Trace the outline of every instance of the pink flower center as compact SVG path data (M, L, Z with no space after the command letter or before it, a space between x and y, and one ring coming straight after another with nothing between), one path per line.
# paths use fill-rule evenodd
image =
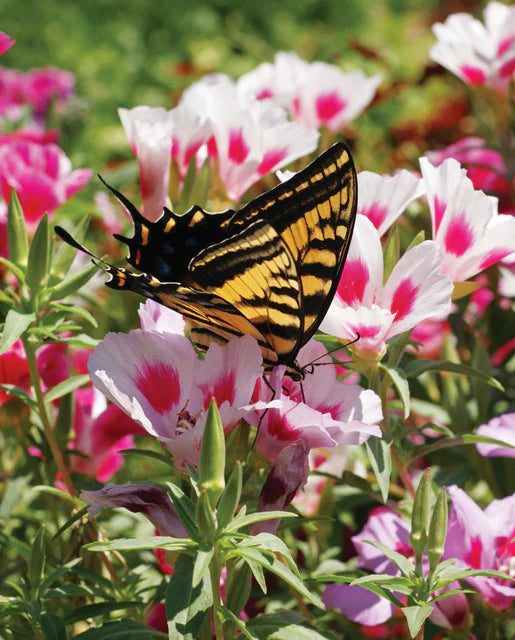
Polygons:
M328 122L345 108L347 103L339 95L336 91L334 91L329 93L321 94L317 97L315 105L317 115L320 121L324 123Z
M454 217L450 222L447 229L444 242L446 251L460 257L472 246L474 239L473 231L463 213Z
M264 88L256 95L256 99L259 100L265 99L273 97L273 93L271 89L269 88Z
M369 272L366 264L361 259L357 258L346 262L343 273L337 288L337 293L340 298L349 305L361 302L363 299L366 286L369 280Z
M480 85L484 84L486 77L484 71L478 68L472 67L467 65L463 65L459 68L464 81L472 85Z
M178 158L180 151L180 141L178 137L174 136L172 138L172 152L171 154L174 159Z
M271 436L280 441L295 441L298 439L298 435L293 426L289 424L285 417L281 415L278 410L270 409L267 426L267 430Z
M402 280L393 295L390 311L395 314L395 322L397 322L411 312L413 308L420 287L413 284L409 278L407 278Z
M237 129L231 129L229 135L229 139L228 156L230 160L238 164L242 164L248 156L249 151L249 147L246 143L243 137L242 128Z
M288 149L284 148L266 151L264 155L262 160L257 170L260 175L264 175L268 173L280 163L286 157Z
M136 381L137 388L159 414L164 414L173 406L178 402L181 393L180 380L177 370L170 365L162 363L156 363L152 364L147 362L138 371L138 377Z
M376 229L378 229L385 219L387 214L387 208L383 206L378 202L374 202L370 207L361 209L359 213L368 217Z
M354 328L354 332L360 334L360 338L374 338L380 332L381 328L379 325L372 325L366 326L362 325Z
M481 539L478 537L471 540L470 551L465 557L465 561L469 566L480 570L481 566L482 544Z
M217 380L213 386L208 388L207 386L202 388L204 395L204 408L207 409L209 405L211 397L215 397L218 407L220 407L223 402L227 401L232 405L235 400L235 375L234 370L230 370Z
M511 559L515 557L515 528L512 532L505 537L501 537L496 540L497 550L497 556L499 560L501 565L508 564Z
M480 265L480 270L484 270L503 259L513 251L507 248L497 248L487 254L483 259Z

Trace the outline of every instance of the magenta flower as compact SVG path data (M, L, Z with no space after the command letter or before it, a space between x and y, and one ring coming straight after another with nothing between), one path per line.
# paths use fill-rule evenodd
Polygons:
M515 219L511 216L497 213L497 199L487 196L481 191L476 191L466 173L454 159L447 159L437 168L432 165L427 158L420 158L420 165L426 188L432 220L433 237L441 253L443 260L441 272L447 275L454 281L463 281L503 259L511 253L515 244Z
M358 174L358 201L357 212L367 217L378 231L380 237L392 225L407 207L411 203L425 192L423 181L407 171L403 170L393 176L384 176L368 171L363 171Z
M42 130L35 127L30 128L22 128L7 132L0 135L0 145L18 141L24 141L33 142L39 144L58 143L60 135L58 131L54 129L52 130Z
M461 565L477 569L498 570L513 578L515 574L515 494L500 500L495 500L483 511L463 490L456 486L450 486L448 490L452 503L449 519L448 532L445 547L444 558L456 558ZM511 581L482 576L467 578L467 582L477 589L485 600L495 609L504 610L511 606L515 598L515 587Z
M44 213L52 214L56 209L70 198L90 180L92 172L90 169L79 169L72 171L71 162L62 150L56 145L52 144L42 145L30 142L21 141L0 145L0 191L5 201L9 201L11 189L15 189L20 200L27 224L32 227L37 223Z
M63 108L70 97L74 94L75 88L75 79L73 74L64 70L52 67L31 69L25 76L23 84L24 88L23 94L25 101L33 106L36 119L44 115L50 105L51 101L55 101L59 108Z
M282 379L284 367L276 367L269 378L275 391L274 398L280 399L280 407L268 409L262 420L257 441L257 448L263 456L273 461L283 448L294 442L302 440L311 448L318 447L333 447L340 444L361 444L372 435L380 437L381 433L378 424L382 418L380 400L376 394L357 385L350 385L337 381L335 367L331 364L317 368L316 375L307 375L303 383L305 404L302 400L300 386L287 379ZM325 348L315 341L311 341L299 352L298 361L302 367L320 356L326 354ZM260 381L260 396L269 400L273 393ZM256 418L248 417L254 424Z
M19 339L6 351L0 355L0 384L11 384L27 391L30 389L30 373L22 341ZM13 396L2 389L0 389L0 406Z
M198 464L205 417L211 397L216 399L226 433L244 416L256 409L265 409L269 404L262 402L250 404L256 381L262 374L262 356L256 341L247 336L235 338L225 346L211 345L204 360L198 359L190 342L183 335L136 330L128 334L109 333L90 356L89 368L93 384L148 432L162 442L172 454L179 468L184 469L187 462L194 467Z
M0 55L2 55L14 45L16 41L12 39L5 33L1 31L0 32Z
M367 522L360 533L351 538L358 555L358 566L378 574L400 575L399 570L380 550L366 541L378 542L408 558L413 558L413 553L409 539L410 527L394 510L380 506L371 512ZM350 619L361 624L372 625L381 624L391 617L395 608L389 601L359 586L341 585L327 585L323 595L323 600L326 607L337 607ZM468 606L466 598L463 594L456 594L436 603L430 620L445 628L461 628L468 620ZM402 596L396 595L402 601Z
M23 107L25 101L24 94L24 88L25 74L19 71L0 66L0 117L12 123L20 120L23 116L25 111Z
M149 221L156 221L162 214L168 196L168 192L172 145L173 124L168 111L163 108L154 108L146 106L139 106L130 110L122 108L118 108L118 113L123 126L139 165L140 187L143 206L143 214Z
M91 477L95 477L97 481L104 482L110 479L119 469L123 462L123 456L119 451L134 448L133 435L139 435L146 432L114 404L107 405L105 397L93 387L75 390L75 402L74 427L75 437L69 444L69 448L79 451L86 456L71 455L71 470Z
M437 360L443 357L443 348L446 340L450 340L451 343L455 343L456 339L452 332L449 322L445 319L431 318L422 321L415 326L409 338L420 343L416 348L409 345L408 350L414 353L420 358Z
M359 332L360 340L352 347L358 352L380 360L386 350L386 340L416 326L422 320L448 313L452 284L448 277L440 273L442 264L435 242L425 241L406 252L394 267L385 285L383 285L383 255L378 232L368 218L358 214L356 221L354 236L336 295L320 329L343 340L354 340Z
M498 151L487 148L485 141L477 137L466 137L453 144L442 149L425 152L432 164L437 167L447 158L455 158L467 171L467 175L475 188L500 197L499 212L504 213L510 213L514 207L511 201L511 189L504 160ZM501 201L505 208L501 210Z
M226 76L218 74L212 76L207 76L190 87L184 93L181 102L208 119L211 135L207 148L207 154L217 157L219 174L229 197L234 200L238 200L248 188L266 174L285 165L302 156L313 151L316 147L319 135L314 129L310 129L297 123L288 121L286 112L267 101L252 100L237 90L237 86Z
M489 443L476 443L476 447L479 454L486 457L500 457L515 458L515 413L509 413L495 417L485 425L481 425L476 431L477 435L488 437L505 442L514 448Z
M105 506L112 508L125 508L132 512L143 513L158 531L160 535L181 538L188 537L188 534L169 498L167 492L162 488L157 486L133 484L123 485L108 484L99 491L81 491L80 498L90 505L89 514L92 518Z
M184 179L190 162L202 145L206 144L211 134L209 123L207 119L191 108L185 103L181 103L169 112L169 118L173 125L172 146L172 157L177 164L181 179Z

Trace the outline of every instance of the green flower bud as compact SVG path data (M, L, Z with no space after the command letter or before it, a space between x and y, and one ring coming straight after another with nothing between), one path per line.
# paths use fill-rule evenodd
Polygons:
M215 399L212 398L207 412L200 454L199 479L199 490L206 490L212 509L216 506L217 501L225 486L225 443L223 427L216 403Z
M207 491L204 489L199 496L196 507L196 513L198 529L202 540L208 542L213 542L216 534L216 523L209 499Z
M442 487L439 495L432 515L428 539L427 550L427 554L430 566L430 572L434 571L443 554L447 531L448 517L448 509L446 488Z
M230 476L227 484L219 500L217 511L217 517L219 528L222 529L231 522L233 518L241 497L242 487L242 464L238 459Z
M426 469L419 483L415 497L413 506L411 526L410 541L417 562L421 561L427 542L427 536L429 521L429 513L431 493L431 469Z

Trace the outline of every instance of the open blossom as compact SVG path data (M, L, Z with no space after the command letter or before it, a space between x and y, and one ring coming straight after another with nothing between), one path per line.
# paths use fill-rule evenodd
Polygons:
M5 201L9 201L11 189L15 189L19 198L28 226L34 226L45 213L51 214L89 181L92 173L91 169L79 169L72 171L71 162L62 150L56 144L49 144L43 145L25 141L19 141L0 146L0 191Z
M154 437L158 438L173 455L178 467L184 469L186 464L198 465L206 412L212 397L216 400L226 433L243 417L255 409L263 409L270 405L265 402L250 403L257 379L262 375L262 358L257 342L248 336L234 338L226 346L211 345L204 360L199 360L190 342L183 335L136 330L128 334L108 334L95 350L89 360L89 368L93 384Z
M477 435L488 437L504 442L512 447L497 444L482 442L476 443L476 447L479 454L488 457L502 457L515 458L515 413L508 413L500 416L495 417L485 425L481 425L476 431Z
M479 189L488 193L499 197L499 213L512 213L514 204L511 200L511 188L507 175L507 170L503 158L498 151L486 147L486 142L481 138L469 136L461 139L457 142L442 149L427 151L426 155L432 164L437 167L447 158L455 158L467 171L467 176L472 182L475 189Z
M351 538L358 555L358 565L375 573L380 574L400 575L399 569L376 547L367 542L378 542L408 558L413 558L413 551L409 540L410 526L393 510L380 506L372 511L365 526L360 533ZM326 607L338 607L350 619L363 624L372 625L381 624L391 617L395 608L389 601L358 585L354 586L334 584L327 586L322 597ZM431 621L445 628L459 628L466 624L468 617L468 607L466 597L462 594L456 594L438 601L434 606ZM403 599L398 593L397 598Z
M177 164L181 179L184 179L189 165L192 158L197 152L208 140L210 136L210 126L209 122L205 116L192 109L185 103L181 103L169 112L169 117L173 127L172 144L172 158Z
M217 158L219 174L229 197L234 200L238 200L248 188L263 176L314 150L317 144L319 133L298 123L288 121L286 112L267 101L252 100L238 91L237 87L226 75L218 74L204 78L187 89L184 94L181 102L208 119L211 135L207 148L208 154Z
M0 32L0 55L2 55L15 44L16 41L11 39L7 34L1 31Z
M441 272L446 274L454 281L463 281L486 269L512 253L515 245L515 217L497 213L497 200L474 189L473 184L457 161L451 158L447 159L438 167L434 167L427 158L420 158L420 165L426 188L432 220L433 237L441 253L443 260Z
M343 272L335 297L321 326L321 330L345 340L354 340L359 332L360 338L353 348L358 352L380 358L386 351L386 340L415 326L422 320L447 313L449 309L452 284L448 277L440 273L442 262L435 243L431 241L426 241L408 250L394 267L385 285L383 285L383 255L378 232L368 218L357 215L354 235Z
M431 58L454 73L469 85L483 85L499 91L506 91L515 70L515 7L491 0L487 5L484 12L485 24L466 13L451 14L445 22L433 24L433 31L438 40L429 53Z
M448 490L453 506L450 511L447 537L443 559L456 558L461 565L477 569L498 570L513 578L515 573L515 494L503 499L492 501L484 511L458 486L450 486ZM515 587L512 581L483 576L466 578L468 583L474 587L490 605L499 610L504 610L511 606L515 598Z
M117 109L119 116L134 153L138 161L141 193L143 205L143 214L149 221L156 221L162 214L168 195L169 180L172 146L172 135L174 127L168 111L163 108L143 106L139 106L130 110L122 108Z
M55 101L58 107L62 108L75 91L75 78L73 74L58 68L52 67L30 69L25 75L23 85L23 93L25 101L32 105L36 120L44 116L52 101Z
M423 181L407 171L403 170L393 176L381 175L368 171L358 172L358 199L357 212L367 217L378 231L380 237L386 231L404 211L408 205L423 194L425 190Z

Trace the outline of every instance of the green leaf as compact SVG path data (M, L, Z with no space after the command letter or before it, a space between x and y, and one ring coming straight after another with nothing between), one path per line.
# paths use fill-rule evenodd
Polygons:
M0 388L10 395L20 400L31 407L37 408L37 401L26 391L15 385L9 384L0 384Z
M407 251L422 243L425 239L425 230L420 230L410 243L406 250Z
M228 570L226 582L226 596L225 600L227 608L234 614L238 616L246 605L251 591L251 567L242 559L231 564Z
M197 551L194 562L194 566L192 580L192 587L195 588L201 581L203 577L209 570L209 566L214 554L214 547L205 548L201 547Z
M247 640L259 640L258 636L253 635L247 628L246 624L241 620L228 608L223 606L218 609L218 611L222 621L231 623L234 627L232 628L237 628L241 633L243 637L247 638Z
M181 520L191 537L195 539L199 539L199 533L196 522L195 507L193 503L175 483L168 482L167 485L170 491L170 496L173 504Z
M281 518L297 518L299 514L285 511L272 511L268 512L259 512L243 516L239 518L235 518L232 522L228 524L224 530L224 532L235 532L243 527L257 522Z
M351 582L351 586L361 586L373 591L383 596L382 588L386 588L390 594L387 598L392 602L399 602L391 599L392 592L399 592L406 595L412 594L413 588L411 579L400 576L396 576L389 574L369 574L355 579ZM381 591L376 591L375 586L380 586Z
M412 562L407 558L401 554L378 542L367 540L363 541L368 543L382 551L386 557L392 561L400 570L403 575L408 577L414 574L414 566Z
M191 201L199 206L204 207L207 201L210 189L210 166L209 161L206 160L198 172L194 184L191 195Z
M166 640L169 636L146 626L135 622L131 620L122 620L115 622L110 622L105 624L100 627L92 629L74 636L74 640L136 640L155 639Z
M20 283L24 283L26 275L25 271L13 262L5 258L0 257L0 263L4 265L4 266L14 274Z
M173 468L175 468L174 462L170 457L151 450L142 449L138 448L132 449L126 449L118 451L125 456L129 456L133 455L146 457L157 460Z
M90 312L83 308L76 305L71 304L67 303L52 302L50 305L52 309L55 309L59 311L63 312L63 316L68 318L73 315L77 315L83 318L94 327L98 327L98 322Z
M49 235L48 216L45 214L41 219L35 233L29 250L27 270L26 283L33 295L38 294L43 287L47 280L48 275L49 263L48 257L50 236Z
M60 249L58 251L53 263L51 271L51 278L49 284L53 284L61 280L68 272L75 258L77 250L66 242L62 242ZM80 243L83 241L90 222L90 216L83 216L74 228L72 232L73 237Z
M383 502L387 502L389 491L389 486L391 471L391 454L390 449L392 440L388 441L386 435L381 438L372 436L367 440L365 444L369 459L378 483Z
M395 265L399 260L400 254L400 240L398 226L396 223L391 229L384 251L384 269L383 282L386 283Z
M288 625L299 625L306 620L297 612L286 610L279 610L272 613L258 615L247 622L246 627L249 632L252 633L252 637L261 640L267 640L276 632Z
M213 603L212 592L209 573L206 573L201 581L196 587L192 587L192 581L194 569L194 561L192 557L181 554L174 565L174 572L171 577L167 588L165 602L169 633L169 639L180 638L187 640L196 640L204 619Z
M263 593L266 594L267 592L267 587L263 569L260 564L257 563L248 558L243 558L245 562L250 569L258 585Z
M79 621L105 615L111 612L125 609L133 607L143 607L144 603L140 601L123 601L119 602L103 602L91 604L76 608L69 614L65 618L66 624L72 624Z
M164 536L148 536L150 537L130 538L121 538L106 542L100 541L87 544L82 548L92 551L115 551L150 550L160 548L168 550L174 550L181 551L196 548L199 544L189 539L182 539Z
M295 624L291 624L282 627L269 636L270 640L327 640L327 636L323 636L313 629L303 626Z
M44 636L45 640L66 640L66 630L64 620L56 616L49 614L43 614L40 619L40 623Z
M73 524L87 515L89 507L85 506L77 512L62 525L54 535L51 540L53 540L57 538Z
M301 580L301 576L296 564L291 555L288 546L277 536L270 533L263 532L243 540L239 542L239 547L255 547L264 552L268 551L271 554L279 553L283 556L292 572Z
M10 309L7 314L2 334L0 337L0 355L6 352L26 330L35 319L35 313L23 314L11 309Z
M53 585L60 577L64 575L70 571L78 564L82 562L82 558L75 558L64 565L56 569L48 575L41 581L40 586L40 593L45 594L43 593Z
M72 376L47 391L45 395L45 401L50 402L56 400L82 386L89 382L90 378L88 373L83 375L78 375Z
M9 254L10 258L14 263L23 267L27 266L28 246L28 241L25 220L23 211L16 193L12 188L9 205L7 223L7 227Z
M494 378L488 375L460 363L456 363L446 360L440 360L436 361L430 360L415 360L407 364L405 371L407 377L417 377L423 373L429 371L447 371L451 373L461 374L471 378L480 380L488 384L501 391L505 391L504 387Z
M410 413L410 393L409 384L403 370L399 368L387 365L383 363L379 363L379 368L385 372L390 379L396 389L403 406L404 412L404 419L407 419Z
M30 556L28 564L28 578L32 588L31 590L34 597L43 577L46 559L47 545L47 533L45 525L43 523L38 531L32 544Z
M430 604L425 606L420 606L402 607L401 609L405 615L410 633L412 638L416 637L425 621L432 613L433 608Z
M38 491L52 495L73 503L81 508L85 505L84 501L77 497L72 496L65 492L61 491L55 487L46 485L37 485L33 487L33 491Z
M94 264L92 264L67 278L58 284L52 286L45 297L49 301L61 299L78 292L93 276L98 271L98 267Z
M515 445L512 444L499 439L489 437L476 434L465 433L460 436L460 438L464 444L486 443L493 444L504 447L509 448L515 448Z

